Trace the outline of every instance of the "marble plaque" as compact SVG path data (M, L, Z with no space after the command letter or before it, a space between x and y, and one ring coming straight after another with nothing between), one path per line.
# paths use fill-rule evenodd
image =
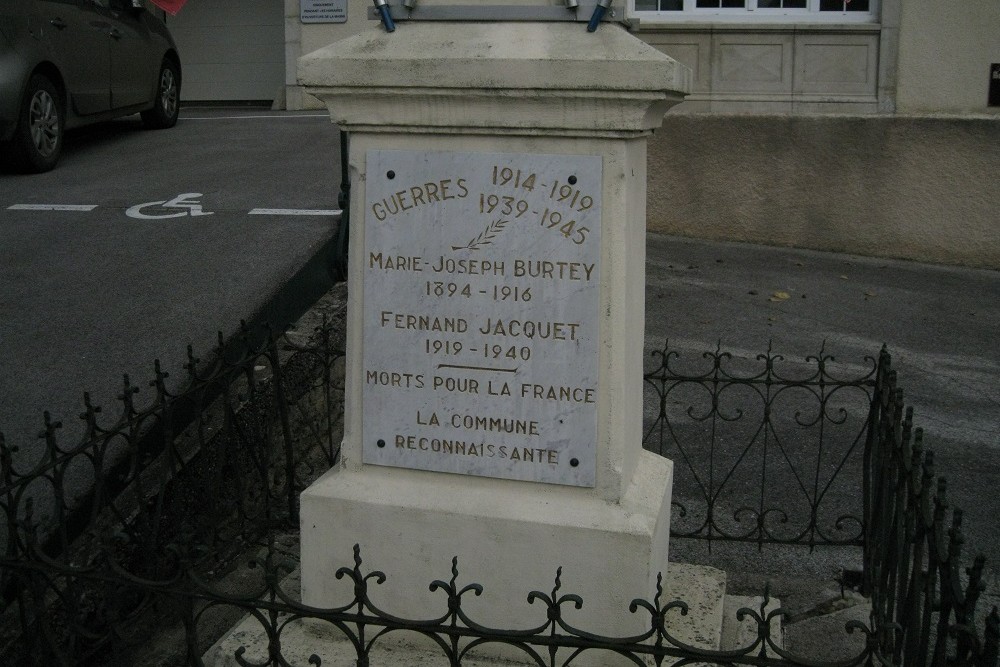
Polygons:
M602 160L600 156L369 150L365 189L364 227L363 284L363 462L425 470L588 487L594 486L597 418Z

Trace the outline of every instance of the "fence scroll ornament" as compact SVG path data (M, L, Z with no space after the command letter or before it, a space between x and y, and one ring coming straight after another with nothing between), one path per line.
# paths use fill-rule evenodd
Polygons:
M99 424L97 407L86 403L87 435L72 446L58 445L59 422L45 418L45 458L24 471L17 467L15 447L0 436L0 505L5 517L0 573L6 611L0 627L0 663L14 665L129 665L152 664L199 665L221 631L245 616L260 626L267 647L257 656L249 647L234 649L231 659L242 665L330 664L322 648L296 663L286 653L295 626L308 622L339 638L360 666L374 664L379 648L399 634L421 635L450 665L457 665L500 643L532 665L580 665L583 655L615 654L631 665L804 665L822 667L865 665L999 667L1000 617L995 609L983 618L976 608L984 577L981 558L966 572L961 567L961 512L948 513L944 482L935 479L932 459L904 409L888 354L880 355L875 373L843 380L823 352L788 374L771 350L756 359L763 367L751 372L736 358L718 350L700 356L701 371L683 367L679 354L665 348L660 366L648 374L648 433L664 432L667 447L693 424L717 440L712 447L689 448L676 460L677 476L688 474L691 488L720 507L743 465L766 447L792 474L761 467L771 481L786 481L806 498L801 507L820 516L836 485L829 477L848 480L864 504L851 521L861 526L841 542L826 539L825 527L807 520L787 540L768 523L770 497L751 505L752 529L734 535L720 519L685 532L696 538L745 538L761 546L779 539L822 549L826 544L852 543L864 552L865 588L873 606L869 622L847 624L843 635L862 639L857 655L827 663L785 650L778 639L783 610L771 608L766 590L761 605L738 610L738 619L749 629L743 646L717 651L684 642L677 631L689 610L686 601L670 600L663 581L620 613L643 619L644 632L628 637L610 637L572 626L572 611L586 604L557 569L552 590L527 592L521 629L487 627L467 612L469 598L488 603L491 591L460 579L458 561L451 561L451 576L429 583L443 610L433 618L404 619L372 603L375 590L395 585L392 572L365 571L359 546L352 563L336 574L351 590L342 606L325 610L306 606L281 585L297 559L297 494L334 462L342 408L341 353L327 321L307 339L271 336L256 346L248 335L219 349L209 363L189 355L187 389L173 393L166 388L164 371L156 367L153 401L145 408L137 406L133 384L123 384L121 417L110 426ZM807 481L786 437L786 428L821 436L798 440L835 453L828 460L813 452ZM94 492L76 501L65 485L67 469L85 464L94 473ZM759 424L748 406L732 411L729 391L764 398ZM735 453L722 474L699 478L698 455L714 460ZM741 447L728 450L726 425L752 424ZM870 395L860 414L839 396ZM165 661L154 639L169 637L172 659ZM688 389L703 396L701 404L680 400ZM860 450L860 478L847 475ZM773 412L791 407L792 417L784 420ZM788 404L781 397L805 391ZM811 412L803 395L819 403Z
M675 461L673 537L764 543L858 545L863 543L863 521L857 500L876 377L876 359L867 356L860 366L840 364L824 350L795 363L769 349L762 355L740 358L719 348L690 359L667 345L651 354L655 366L644 374L647 404L644 446Z
M580 609L586 602L578 595L563 592L562 568L556 570L553 588L549 592L533 591L527 594L525 616L536 615L539 623L524 629L502 629L480 624L463 610L463 601L469 594L478 597L490 594L480 584L460 584L457 558L452 560L450 580L432 580L429 591L442 593L442 615L424 619L404 619L378 607L371 599L372 586L392 585L391 578L381 571L364 572L360 545L354 545L354 567L341 567L336 574L337 579L348 579L353 585L353 598L342 606L324 610L299 605L279 589L276 577L269 576L269 602L280 601L280 614L255 614L270 642L269 649L280 645L282 634L303 618L324 622L338 630L329 633L351 646L359 666L368 667L382 640L402 632L416 633L430 640L450 665L459 665L492 645L500 644L514 649L523 662L541 667L577 664L578 656L586 652L611 652L636 665L678 665L693 660L706 664L800 664L774 640L783 609L767 609L770 601L766 591L758 608L741 608L736 618L756 625L756 635L747 645L721 652L690 644L670 632L680 618L688 614L688 604L680 600L665 602L662 576L658 578L652 600L636 599L629 604L628 613L648 616L648 631L628 637L607 637L574 627L565 619L565 607ZM229 599L225 602L261 609L269 606L259 599ZM857 622L849 624L849 630L871 635L867 627ZM840 665L867 664L868 648L858 658ZM314 652L309 659L310 664L323 665L323 658ZM248 654L243 646L235 651L240 658Z

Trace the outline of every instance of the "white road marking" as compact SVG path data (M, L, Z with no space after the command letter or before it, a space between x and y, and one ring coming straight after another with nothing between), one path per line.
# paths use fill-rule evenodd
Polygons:
M98 205L71 205L49 204L16 204L8 207L8 210L39 211L68 211L87 212L96 209Z
M342 214L342 210L299 209L256 208L249 211L249 215L293 215L316 216L338 216Z
M190 199L203 196L199 193L188 193L180 195L169 201L161 201L149 202L130 207L125 213L130 217L144 219L158 219L188 216L194 217L214 214L202 210L200 203ZM298 216L342 216L342 209L299 209L277 208L255 208L248 211L247 215ZM15 204L7 207L7 210L40 211L88 212L97 209L100 205L27 204ZM163 208L188 209L180 212L156 215L144 214L140 209L157 206Z
M329 114L289 114L287 115L255 115L233 116L214 116L202 117L181 115L180 120L224 120L263 119L285 119L308 118L330 118Z
M203 196L202 193L186 193L179 195L168 201L156 201L143 203L133 206L126 210L126 216L138 219L162 219L189 216L193 217L211 215L215 213L203 211L200 202L196 201L199 197ZM142 208L157 207L165 209L187 209L176 213L153 215L143 213Z

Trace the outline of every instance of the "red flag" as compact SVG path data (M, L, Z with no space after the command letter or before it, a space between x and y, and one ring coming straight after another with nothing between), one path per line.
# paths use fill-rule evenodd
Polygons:
M186 2L188 0L151 0L156 6L164 10L171 15L176 15Z

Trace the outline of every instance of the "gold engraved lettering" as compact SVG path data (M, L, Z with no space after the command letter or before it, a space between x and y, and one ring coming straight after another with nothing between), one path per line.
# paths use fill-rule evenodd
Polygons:
M548 385L529 383L521 383L521 398L532 398L538 400L546 400L564 402L586 403L591 404L595 403L595 390L590 388L555 385Z
M475 394L479 394L479 381L471 378L461 378L434 376L432 382L432 389L439 391L444 391L462 393Z
M453 414L450 419L450 425L455 428L460 428L468 430L473 430L535 436L539 435L538 422L534 420L516 419L493 417L488 417L465 414ZM432 415L436 418L436 414Z
M523 463L559 465L559 452L549 448L515 447L475 441L441 438L434 438L401 434L396 434L394 438L395 448L443 455L506 459Z
M437 184L433 183L427 183L423 185L427 198L428 202L440 202L441 200L438 194L438 188Z
M437 182L431 182L420 185L414 185L394 193L389 197L383 198L371 204L371 210L376 220L382 222L395 215L431 203L438 203L444 200L463 199L469 195L465 177L457 179L443 179Z
M429 417L422 416L420 411L418 409L416 416L416 424L424 426L439 426L440 422L436 412L431 412Z
M479 328L480 333L487 335L546 340L577 340L577 330L581 325L577 323L549 322L540 321L511 319L507 320L487 318L485 324Z
M527 277L554 280L589 281L596 267L594 263L558 261L514 259L513 264L513 277Z
M420 374L403 373L392 371L388 371L366 370L366 384L372 385L405 388L414 388L421 389L425 387L424 376Z
M454 259L441 256L431 266L431 270L437 273L504 276L505 263L501 261L467 259Z
M424 204L424 191L419 187L410 187L410 195L414 202L414 207Z
M381 311L380 320L381 326L401 329L423 331L450 332L465 333L468 329L468 322L463 318L437 317L422 315L399 313L395 313L391 311Z
M487 382L487 394L494 396L510 396L511 394L510 388L507 382L501 382L497 385L491 380Z
M460 199L466 198L470 191L465 187L466 179L462 178L458 178L455 183L461 192L458 194L449 194L449 190L452 183L451 179L444 179L439 182L440 186L441 197L443 200Z
M420 256L406 256L398 255L394 256L388 255L383 256L383 253L369 252L369 268L377 268L384 271L401 270L417 272L423 272L422 259Z
M395 198L398 200L401 210L404 211L414 208L414 205L407 205L407 193L404 189L404 191L395 192Z

